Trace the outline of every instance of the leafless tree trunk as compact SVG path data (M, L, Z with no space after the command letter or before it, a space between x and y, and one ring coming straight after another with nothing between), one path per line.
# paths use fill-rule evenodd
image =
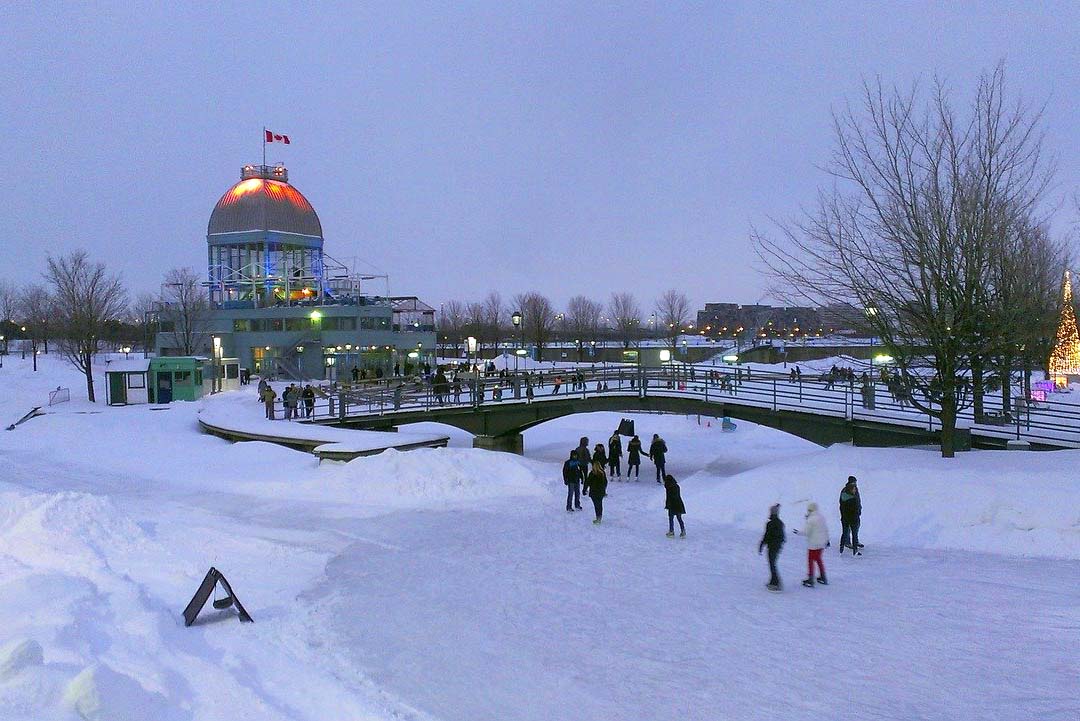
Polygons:
M566 321L568 329L573 335L577 346L579 362L583 360L583 351L586 344L590 341L596 340L603 308L601 304L583 295L578 295L569 299L566 312Z
M617 339L627 348L640 337L641 310L633 295L628 292L618 292L612 294L609 306L609 310Z
M37 371L37 358L39 345L44 345L44 352L48 354L48 338L55 322L55 305L52 298L44 287L37 285L32 285L23 289L19 301L18 312L23 324L27 329L27 333L31 341L31 351L34 371Z
M198 275L193 268L173 268L166 274L162 287L161 319L169 324L172 330L168 332L172 345L180 350L182 355L194 355L205 346L208 333L208 326L211 310L207 293L202 287Z
M547 297L537 292L529 292L515 296L514 301L522 315L522 329L527 340L536 347L536 360L542 360L544 347L550 342L555 322L555 313L553 305Z
M505 309L501 296L497 291L490 291L483 301L483 320L485 328L485 335L490 339L496 355L498 352L498 345L502 332Z
M656 309L657 321L664 336L674 352L677 341L690 315L690 304L685 294L674 289L665 292L656 302Z
M445 303L439 314L438 321L438 333L443 336L443 340L451 345L455 358L459 356L465 328L468 322L465 304L458 300L450 300Z
M60 350L70 363L85 375L88 401L95 402L92 362L94 357L100 350L110 322L122 317L126 308L126 293L118 276L108 273L102 263L90 263L84 251L78 251L65 256L48 257L48 268L45 276L51 285L55 302L55 318Z
M913 405L941 421L941 455L953 457L956 415L971 402L966 376L974 359L988 357L997 340L987 316L995 269L1008 247L1001 237L1018 231L1028 221L1049 177L1041 158L1041 139L1037 131L1039 117L1019 105L1005 106L1003 72L1000 68L980 80L969 114L963 118L953 110L949 91L936 84L926 107L920 105L917 92L886 91L881 84L865 85L859 108L849 107L834 117L835 151L829 167L837 186L820 194L817 209L801 222L781 227L780 240L754 233L759 254L777 282L777 292L822 304L848 303L864 310L867 323L895 361L903 381L912 392Z

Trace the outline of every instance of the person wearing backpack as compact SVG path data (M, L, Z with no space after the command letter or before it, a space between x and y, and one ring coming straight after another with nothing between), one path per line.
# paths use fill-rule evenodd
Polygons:
M621 438L617 430L612 435L608 442L608 453L609 475L617 478L617 480L621 480L621 467L622 445Z
M567 512L571 512L582 509L580 501L580 485L581 475L578 465L576 449L571 451L569 457L563 464L562 472L564 483L567 487L567 491L566 508Z

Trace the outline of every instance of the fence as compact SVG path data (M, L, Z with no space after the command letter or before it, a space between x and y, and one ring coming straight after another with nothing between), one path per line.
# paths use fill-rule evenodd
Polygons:
M299 399L294 412L286 409L280 397L275 404L275 418L293 420L340 420L405 411L430 410L455 407L489 407L512 402L530 402L614 395L692 397L709 403L750 406L777 411L798 411L853 420L864 420L937 430L942 426L936 417L915 407L906 391L895 395L881 383L807 375L794 379L788 374L747 370L743 367L695 368L689 365L658 368L628 367L546 371L542 376L519 374L502 378L464 373L442 385L427 379L395 379L320 387L310 405ZM974 429L982 436L1014 438L1063 446L1080 447L1080 404L1048 398L1044 401L1013 397L1013 408L1003 408L1001 394L986 395L982 415L977 419L970 408L959 412L958 425ZM933 409L937 402L933 397L919 397L921 405Z
M70 389L65 387L57 387L56 389L49 392L49 396L48 405L51 406L61 403L70 401Z

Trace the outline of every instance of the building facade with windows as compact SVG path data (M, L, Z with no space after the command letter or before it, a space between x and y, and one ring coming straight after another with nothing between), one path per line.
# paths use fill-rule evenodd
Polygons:
M309 379L347 377L355 368L390 375L396 365L403 370L430 359L436 349L433 322L397 322L395 303L402 300L370 292L367 285L386 277L358 274L325 253L321 222L312 205L289 181L285 166L247 165L241 169L241 179L224 193L211 213L207 233L207 296L209 307L198 321L198 353L234 358L254 375L272 375ZM159 318L155 343L158 356L181 355L174 336ZM422 310L409 316L423 318ZM413 304L428 307L412 297Z

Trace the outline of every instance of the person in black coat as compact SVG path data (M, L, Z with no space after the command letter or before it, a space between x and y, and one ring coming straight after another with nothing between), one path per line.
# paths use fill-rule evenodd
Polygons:
M638 436L634 435L628 445L628 449L627 480L629 481L632 470L636 479L640 481L640 471L642 444Z
M590 451L588 445L589 440L588 437L582 437L576 450L578 465L582 483L582 491L583 495L588 495L589 484L588 475L589 474L592 460Z
M568 513L576 510L581 510L580 495L580 482L581 478L577 458L576 450L572 450L568 459L564 462L562 471L564 483L567 487L566 509Z
M784 525L779 516L780 504L775 504L770 509L770 516L765 528L764 534L759 544L759 555L767 546L769 566L771 575L767 587L770 591L780 591L782 587L776 564L777 558L786 539Z
M602 443L597 443L593 449L592 462L599 463L606 468L608 463L607 455L605 445Z
M674 537L674 522L677 518L680 528L680 537L686 537L685 525L682 517L685 512L685 506L681 496L681 490L675 478L670 475L664 475L664 481L666 496L665 508L668 512L669 526L668 537Z
M603 499L606 495L607 481L603 465L597 462L593 464L591 470L588 475L589 491L589 496L594 504L595 514L594 524L601 524L603 513Z
M608 442L608 453L609 475L621 480L621 467L622 445L621 438L616 430L612 435Z
M842 554L845 546L851 548L854 555L861 555L860 549L863 545L859 543L858 534L860 525L861 509L861 499L857 485L857 478L849 475L847 483L840 493L839 506L842 528L842 533L840 545L840 553Z
M666 458L667 448L666 443L658 434L654 434L648 455L653 460L656 470L656 482L661 484L666 470Z

